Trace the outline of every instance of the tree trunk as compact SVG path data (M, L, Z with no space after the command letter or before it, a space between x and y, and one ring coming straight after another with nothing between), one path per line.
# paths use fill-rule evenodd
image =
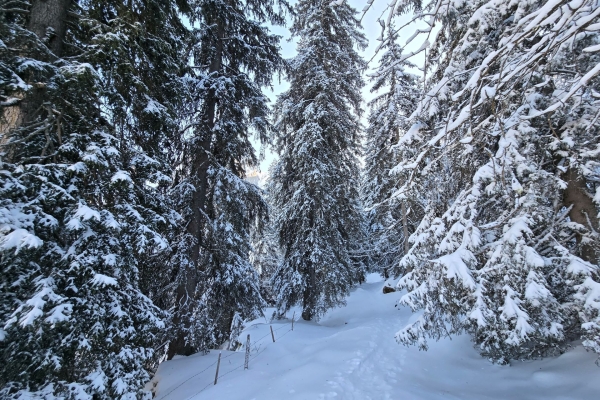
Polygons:
M38 36L54 54L59 59L62 55L63 44L66 32L66 21L69 7L71 4L71 0L35 0L32 4L29 17L28 28Z
M410 249L409 238L408 226L407 221L407 217L406 200L402 200L401 205L402 220L403 228L403 238L404 256L408 253ZM404 271L405 274L412 271Z
M69 8L72 0L34 0L31 6L27 28L38 36L54 54L55 58L62 57L63 44L66 33L66 21ZM11 131L36 120L37 113L46 98L46 83L24 78L32 87L29 92L24 95L16 95L21 100L12 106L6 108L3 113L6 123L0 125L0 132L3 136L2 141L8 140L7 134ZM52 61L38 53L28 55L43 61Z
M304 290L303 295L303 305L302 318L307 321L313 320L315 306L314 302L316 295L315 293L316 289L316 272L314 267L311 262L308 267L308 271L307 284Z
M578 173L577 169L570 167L563 178L567 181L567 187L564 193L563 200L563 204L567 207L573 206L569 213L569 217L572 221L580 224L593 231L598 232L599 227L598 212L592 198L589 194L586 186L585 179ZM581 250L580 254L581 258L592 263L598 263L598 258L593 243L586 243L582 235L578 233L576 237Z
M37 35L40 40L45 43L57 59L62 56L63 45L66 33L66 22L68 10L71 4L71 0L37 0L32 2L28 25L28 29ZM38 115L36 114L46 98L46 84L42 82L27 82L33 85L33 87L23 100L20 107L21 119L20 124L27 124L34 121ZM39 57L45 61L55 61L43 59L46 57Z
M404 200L401 204L402 221L403 225L403 233L404 239L403 237L404 254L407 254L410 249L409 239L409 235L407 221L407 216L406 201Z

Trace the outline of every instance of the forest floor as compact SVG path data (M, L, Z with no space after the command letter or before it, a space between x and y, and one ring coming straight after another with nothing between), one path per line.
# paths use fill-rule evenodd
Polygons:
M351 400L414 399L554 399L598 399L600 395L600 369L594 362L597 356L576 345L563 355L534 361L515 361L506 366L495 365L480 356L466 335L431 342L428 352L420 351L415 347L405 347L396 343L394 333L415 317L409 308L395 308L399 293L383 294L384 281L377 275L371 274L365 284L353 290L347 301L347 306L332 310L317 323L298 320L291 331L291 319L272 322L276 343L272 342L269 325L262 319L251 322L240 337L245 339L247 334L251 334L251 357L248 370L244 370L244 352L222 351L218 383L213 385L219 351L177 358L161 364L152 382L156 400L237 400L347 399ZM293 309L287 316L292 317Z

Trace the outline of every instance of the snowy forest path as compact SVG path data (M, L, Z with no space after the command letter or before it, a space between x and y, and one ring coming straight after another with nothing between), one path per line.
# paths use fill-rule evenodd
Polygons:
M166 400L202 399L253 400L342 399L346 400L393 399L470 399L475 400L515 398L522 399L595 399L600 389L599 368L594 364L595 356L579 346L560 356L537 361L513 362L512 366L495 365L479 356L466 335L429 343L430 349L426 352L396 344L394 333L417 316L408 309L394 307L401 293L382 294L384 282L379 276L371 275L366 283L354 289L347 300L347 305L330 311L318 322L297 321L292 332L285 326L290 320L273 321L276 342L272 343L269 326L264 319L251 322L241 336L251 335L251 341L261 340L253 346L249 370L243 370L244 352L223 352L219 382L213 385L218 350L209 354L177 358L161 365L153 382L157 382L155 399Z
M319 399L341 398L346 399L394 399L394 387L397 382L397 374L401 373L406 353L406 348L396 345L391 352L387 345L394 340L389 318L380 313L384 310L390 310L394 305L397 296L392 296L381 298L385 305L378 302L368 301L364 297L381 292L381 283L377 281L359 287L348 301L347 308L352 308L357 312L351 316L345 314L341 309L330 312L320 323L324 326L341 326L343 318L350 321L343 321L344 327L348 329L338 334L342 336L350 335L362 345L353 349L348 349L348 357L327 382L330 390L319 395Z
M384 323L383 319L378 319L376 324L369 327L366 331L367 341L364 349L355 350L352 357L348 359L340 370L336 371L335 376L329 382L332 391L320 395L321 399L340 397L344 399L394 399L393 391L394 385L397 381L396 374L402 372L402 368L397 365L399 360L391 358L385 348L377 344L382 337L389 336L389 330L383 329ZM399 358L401 363L403 358ZM377 393L377 397L372 396Z

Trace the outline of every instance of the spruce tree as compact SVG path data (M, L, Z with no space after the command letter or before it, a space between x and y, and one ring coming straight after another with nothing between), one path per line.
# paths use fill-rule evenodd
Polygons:
M165 316L144 293L140 278L144 271L160 265L157 261L169 247L165 234L169 222L160 193L167 175L160 165L162 135L174 126L174 104L165 90L173 89L173 80L164 77L178 75L180 66L168 63L177 59L176 46L172 23L178 24L180 10L166 2L127 3L85 2L53 1L22 2L22 9L2 10L2 53L0 91L2 97L2 141L0 235L1 257L0 306L2 366L0 372L3 397L38 396L46 398L95 398L104 399L148 397L142 390L156 361L154 349ZM162 28L143 26L146 16Z
M398 276L397 266L400 259L408 248L409 232L413 232L418 222L421 211L418 203L408 201L406 196L399 198L394 196L397 181L400 177L391 171L401 157L407 157L407 152L403 151L407 146L405 134L412 126L408 119L415 109L420 97L418 85L418 77L406 70L415 67L412 63L404 59L401 47L392 26L389 34L380 59L378 68L369 75L373 81L372 92L376 92L377 96L369 102L370 111L366 133L365 166L361 191L367 211L366 215L369 241L370 270L381 272L386 278L391 274Z
M181 126L182 110L187 99L185 95L186 84L184 75L188 70L189 43L192 38L191 33L181 20L179 13L189 15L190 7L184 0L167 6L158 1L144 1L125 3L117 1L87 1L81 3L81 15L76 26L72 28L74 40L92 44L81 57L94 65L105 77L102 83L102 100L119 139L125 141L126 146L122 146L124 162L136 163L133 190L138 193L143 206L156 214L147 216L159 223L165 235L174 235L181 220L180 216L175 212L171 192L174 159L178 157L176 143ZM168 259L172 248L165 251L151 251L140 253L140 284L144 293L165 309L172 307L172 302L164 288L170 284L170 278L178 263L174 258ZM142 148L143 155L135 152L135 148Z
M169 348L169 355L190 353L218 346L228 339L236 312L243 318L259 316L263 307L258 276L248 259L251 248L250 230L254 220L265 215L267 207L259 188L243 179L247 168L256 166L257 159L249 139L253 132L261 142L269 141L271 129L267 99L260 89L270 85L274 75L283 71L284 62L279 53L279 37L269 32L263 23L284 24L282 13L287 9L286 3L260 0L202 0L193 4L192 23L196 26L192 47L193 73L188 76L189 107L187 121L178 142L181 155L175 168L178 175L174 192L179 199L178 209L183 219L182 245L177 252L181 265L175 276L175 337Z
M366 43L353 9L345 2L333 4L326 0L300 0L296 6L292 33L299 38L298 54L290 63L289 77L290 89L278 98L275 108L277 134L276 149L281 157L273 171L270 184L273 204L278 209L276 223L283 260L272 281L280 314L296 304L303 306L302 317L306 320L318 318L328 309L342 304L351 287L365 277L362 256L363 217L358 195L361 128L359 120L361 101L360 89L363 84L361 73L366 65L357 52L356 47L363 48Z
M393 170L407 175L396 192L411 196L419 192L426 200L426 212L399 267L409 272L397 284L408 292L400 302L424 313L415 321L397 333L398 342L427 348L427 339L468 331L482 354L495 362L507 363L516 358L537 357L562 351L568 341L583 336L585 346L598 352L598 304L595 298L598 286L598 163L592 156L598 147L596 93L600 84L598 57L600 4L593 0L578 2L436 1L408 1L397 4L399 12L414 10L414 18L429 26L412 35L410 41L439 27L434 41L424 37L418 52L426 51L426 92L413 116L416 154L401 161Z

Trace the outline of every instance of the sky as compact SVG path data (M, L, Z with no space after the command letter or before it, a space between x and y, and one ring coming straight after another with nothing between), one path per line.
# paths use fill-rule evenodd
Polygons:
M358 51L367 61L372 58L379 43L376 39L378 38L381 32L381 28L377 20L388 5L388 0L374 0L371 8L367 11L362 20L363 31L369 43L368 47L363 51ZM271 27L272 32L282 36L281 46L282 50L282 54L284 58L293 58L296 54L296 40L290 40L290 33L288 27ZM283 93L290 85L283 77L280 83L277 78L273 83L273 90L265 89L265 93L273 103L279 94ZM269 149L265 149L265 156L260 165L260 175L264 176L267 172L270 165L278 157ZM348 0L349 4L358 11L358 16L362 15L362 10L367 5L367 0ZM366 84L362 91L364 100L363 107L366 111L366 103L375 96L370 92L370 83L365 79ZM377 56L369 64L367 73L377 66ZM260 145L255 141L251 141L259 153ZM365 123L366 112L363 115L363 123Z

